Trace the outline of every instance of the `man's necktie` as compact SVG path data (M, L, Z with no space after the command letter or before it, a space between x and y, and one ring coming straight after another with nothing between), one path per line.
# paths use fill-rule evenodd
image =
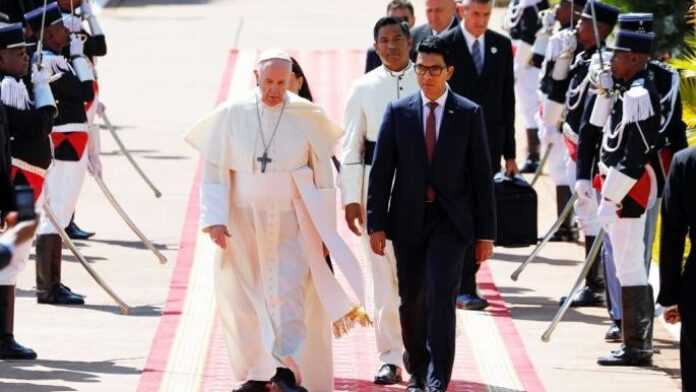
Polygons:
M472 46L472 57L478 74L480 75L482 71L483 67L483 54L482 56L479 40L477 40L479 39L475 40Z
M436 122L435 111L439 103L430 101L427 105L429 109L429 112L426 123L426 128L425 139L428 162L432 163L435 150L436 140ZM426 200L430 202L434 201L436 196L433 188L428 183L426 193Z

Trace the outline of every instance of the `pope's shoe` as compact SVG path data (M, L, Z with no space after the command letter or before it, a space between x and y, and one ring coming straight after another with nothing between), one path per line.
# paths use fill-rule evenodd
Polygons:
M268 392L269 390L268 386L270 382L264 381L249 380L244 383L237 388L231 392Z
M391 385L400 383L402 380L401 369L395 365L389 364L383 364L378 371L374 379L374 383L380 385Z
M304 387L297 385L296 379L294 373L290 369L286 368L277 368L277 372L271 379L271 383L270 392L308 392Z

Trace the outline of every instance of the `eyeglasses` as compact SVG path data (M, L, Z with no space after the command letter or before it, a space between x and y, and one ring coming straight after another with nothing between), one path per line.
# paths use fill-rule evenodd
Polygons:
M430 67L418 64L417 66L416 64L415 70L416 74L422 76L428 73L432 76L440 76L445 69L447 67L439 66L430 66Z

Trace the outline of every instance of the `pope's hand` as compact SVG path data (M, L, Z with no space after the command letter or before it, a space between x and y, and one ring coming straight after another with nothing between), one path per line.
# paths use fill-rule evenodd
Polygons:
M225 225L215 225L206 229L206 230L210 237L212 241L222 249L226 249L227 245L227 240L230 236L228 229Z
M357 236L361 236L361 232L359 226L362 226L364 222L362 205L359 203L351 203L345 206L345 220L350 230ZM354 222L357 220L358 221L358 225Z
M384 251L386 246L386 233L383 231L377 231L370 234L370 243L372 251L376 254L382 256L386 255Z
M479 240L481 241L476 241L475 246L475 260L477 264L481 264L487 260L492 256L493 252L493 241L487 241Z

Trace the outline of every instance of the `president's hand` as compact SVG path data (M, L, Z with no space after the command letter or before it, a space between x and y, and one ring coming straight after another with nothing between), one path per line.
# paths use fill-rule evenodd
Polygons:
M677 307L672 307L674 308L669 308L664 312L664 316L663 316L665 320L668 324L675 324L681 321L681 318L680 313Z
M218 246L222 249L226 249L227 245L227 239L230 235L226 226L224 225L214 225L203 230L208 233L212 241Z
M363 211L362 207L360 203L351 203L345 206L345 219L348 226L351 231L357 236L361 236L360 228L364 222ZM358 221L358 225L354 222L357 220Z
M477 264L481 264L487 260L492 256L493 252L493 241L488 241L480 240L475 242L475 260Z
M370 234L370 243L372 251L376 254L382 256L386 255L384 251L386 246L386 233L383 231L377 231Z
M515 160L516 159L506 159L505 162L505 172L507 177L513 177L519 173L519 169Z

